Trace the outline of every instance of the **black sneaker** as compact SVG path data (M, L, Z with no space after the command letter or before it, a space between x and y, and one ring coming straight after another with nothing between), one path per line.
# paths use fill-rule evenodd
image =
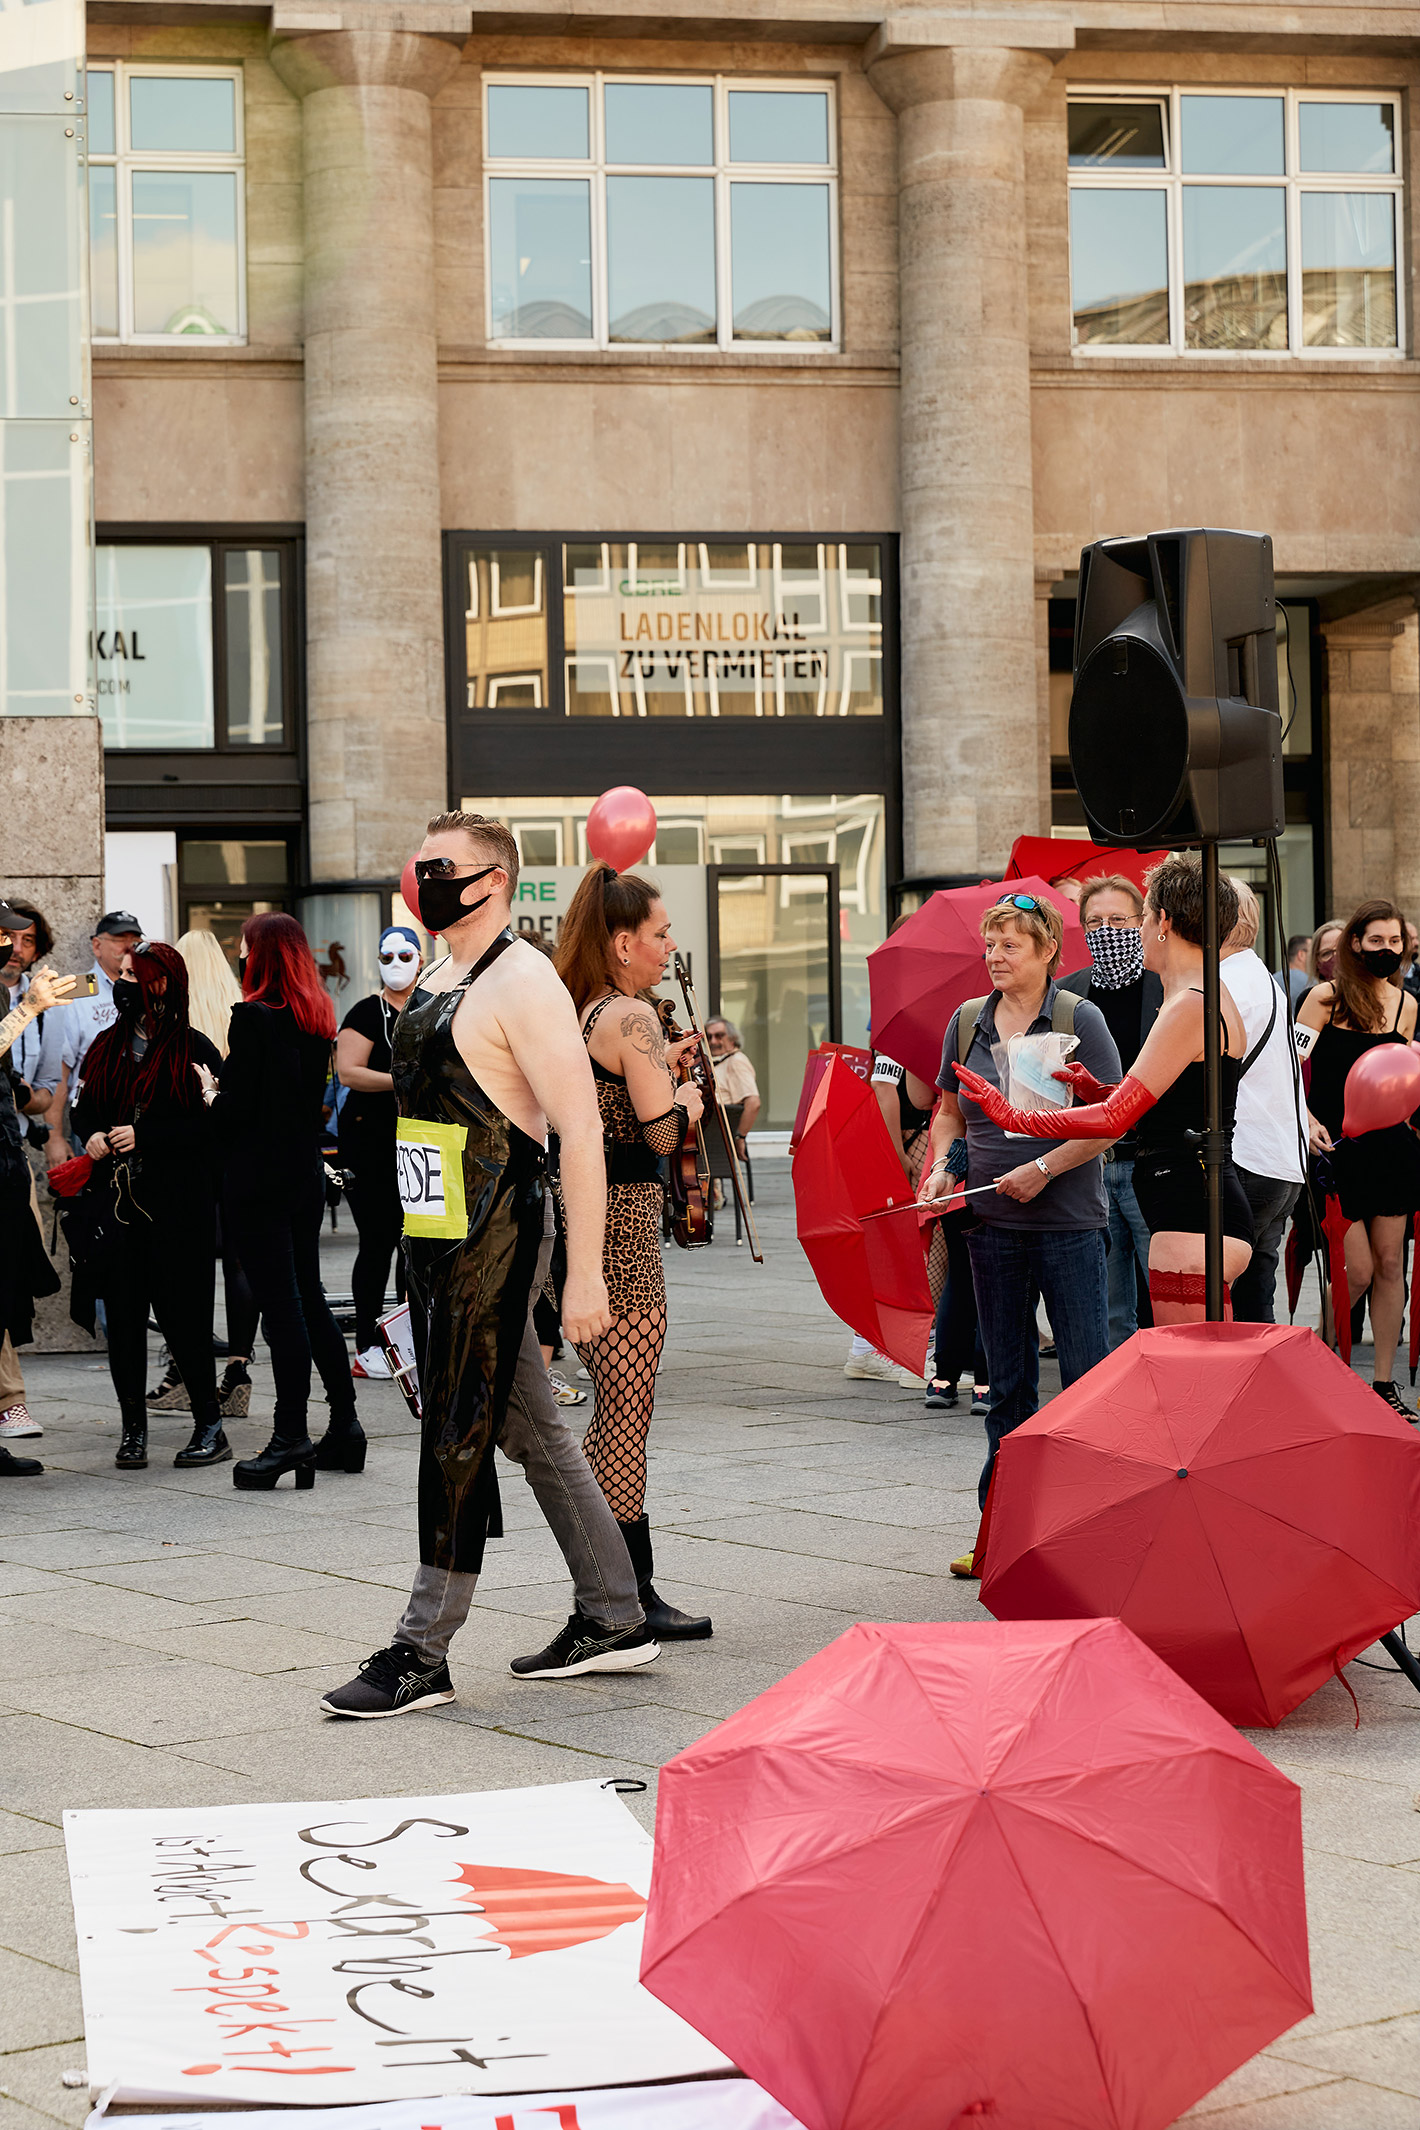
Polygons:
M956 1383L933 1378L928 1383L924 1398L924 1408L931 1410L940 1410L956 1408L958 1401L958 1392Z
M535 1654L511 1660L509 1670L518 1677L560 1679L593 1672L625 1672L653 1661L660 1653L659 1646L643 1621L634 1627L610 1628L574 1611L564 1628L545 1649Z
M44 1467L40 1461L24 1457L17 1457L4 1446L0 1444L0 1478L28 1476L35 1476L43 1473Z
M333 1715L363 1719L379 1718L435 1706L456 1699L445 1660L432 1665L407 1645L393 1645L375 1653L361 1665L358 1678L324 1696L319 1706Z
M976 1385L973 1390L970 1412L973 1417L985 1417L990 1411L990 1397L989 1386Z
M1394 1411L1412 1425L1420 1424L1417 1420L1417 1415L1404 1404L1403 1399L1395 1383L1391 1381L1375 1381L1372 1386L1376 1394Z

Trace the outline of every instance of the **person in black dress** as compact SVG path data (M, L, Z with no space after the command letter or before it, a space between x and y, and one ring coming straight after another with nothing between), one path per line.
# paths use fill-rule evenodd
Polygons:
M1037 1137L1118 1139L1135 1130L1135 1195L1150 1231L1149 1280L1151 1306L1157 1326L1202 1320L1205 1312L1206 1189L1201 1140L1205 1115L1201 862L1193 856L1174 854L1152 870L1146 884L1143 937L1145 967L1162 978L1164 1003L1131 1071L1114 1089L1104 1086L1078 1065L1069 1064L1056 1076L1090 1099L1085 1107L1024 1113L1013 1108L995 1087L959 1066L957 1078L1001 1128ZM1252 1213L1229 1152L1223 1171L1225 1314L1229 1309L1227 1286L1251 1261ZM1245 1036L1239 1012L1225 989L1221 995L1223 1123L1230 1140ZM1225 876L1218 885L1219 934L1225 939L1237 923L1237 894Z
M1321 1179L1329 1193L1339 1196L1342 1213L1350 1224L1345 1237L1346 1278L1353 1298L1370 1289L1375 1391L1398 1412L1414 1420L1393 1381L1394 1356L1404 1314L1404 1245L1407 1223L1420 1205L1420 1144L1408 1123L1343 1139L1346 1078L1357 1059L1379 1044L1408 1043L1416 1031L1417 1002L1400 984L1406 942L1404 915L1391 900L1376 897L1359 906L1336 943L1332 977L1309 992L1297 1017L1298 1050L1311 1061L1308 1099L1310 1151L1324 1169Z
M316 1468L362 1471L366 1448L343 1338L333 1319L321 1283L318 1249L326 1194L320 1144L336 1017L300 924L284 913L263 913L245 921L239 967L244 1001L233 1008L220 1092L212 1074L202 1074L204 1097L213 1108L224 1159L223 1219L260 1307L275 1376L276 1398L272 1439L259 1455L234 1465L234 1484L241 1489L269 1489L289 1470L299 1489L313 1485ZM318 1446L308 1438L307 1416L313 1360L331 1408L328 1430Z
M396 1258L396 1293L404 1299L403 1259L398 1254L403 1225L395 1162L396 1099L391 1071L394 1027L420 972L420 949L417 934L409 927L392 926L380 937L378 955L382 988L349 1008L337 1038L337 1076L347 1091L338 1116L339 1160L351 1179L346 1191L360 1240L352 1275L356 1353L353 1375L386 1378L390 1367L379 1343L377 1324L384 1307L391 1260Z
M222 1061L213 1043L189 1024L187 966L175 948L157 941L125 953L112 990L117 1017L87 1051L73 1106L75 1130L96 1167L88 1189L102 1200L102 1220L111 1240L100 1252L91 1283L105 1303L109 1368L120 1409L122 1433L115 1463L122 1470L147 1466L147 1340L150 1308L189 1392L192 1438L173 1460L177 1466L210 1465L231 1457L219 1414L213 1348L216 1245L217 1158L213 1128L202 1099L198 1073L214 1081Z

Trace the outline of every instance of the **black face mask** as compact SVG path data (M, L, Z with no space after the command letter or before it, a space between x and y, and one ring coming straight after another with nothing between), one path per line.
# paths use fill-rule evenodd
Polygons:
M113 1000L116 1012L121 1019L135 1017L142 1011L142 989L134 978L120 976L113 981Z
M1369 975L1379 978L1389 978L1396 974L1402 965L1402 955L1394 949L1358 949L1357 958Z
M471 875L460 878L433 876L420 877L418 881L419 916L427 931L441 934L481 909L491 898L491 892L468 906L462 902L462 895L472 884L498 868L493 864Z

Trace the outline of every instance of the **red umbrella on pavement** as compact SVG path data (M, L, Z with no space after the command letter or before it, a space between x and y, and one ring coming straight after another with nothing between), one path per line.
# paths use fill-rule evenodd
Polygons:
M1075 905L1040 878L1027 877L1017 881L938 891L868 958L873 1046L933 1084L940 1068L943 1037L952 1013L967 999L990 992L979 928L982 914L1012 893L1034 894L1049 901L1063 916L1065 927L1061 973L1088 965L1089 955Z
M813 1096L792 1165L798 1235L829 1308L876 1348L916 1374L921 1371L934 1317L912 1188L893 1147L873 1090L843 1058L831 1057ZM889 1210L891 1218L866 1217Z
M1096 845L1087 840L1021 836L1015 839L1005 874L1006 881L1037 875L1051 881L1066 877L1081 880L1120 872L1143 889L1145 873L1167 855L1167 851L1142 852Z
M1311 2009L1298 1791L1114 1619L998 1625L858 1625L663 1768L641 1980L812 2130L969 2130L982 2117L992 2130L1158 2130Z
M1276 1725L1340 1666L1420 1608L1420 1438L1307 1329L1282 1325L1199 1324L1142 1331L1004 1440L993 1478L990 1539L980 1600L999 1620L1117 1615L1232 1723Z

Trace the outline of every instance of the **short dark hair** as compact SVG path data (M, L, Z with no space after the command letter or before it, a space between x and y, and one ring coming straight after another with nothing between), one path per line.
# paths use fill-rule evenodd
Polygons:
M1286 947L1286 958L1289 964L1299 952L1311 950L1312 934L1299 934L1289 936Z
M52 932L46 920L37 907L23 899L11 897L7 899L9 909L17 915L26 918L36 932L36 959L41 960L52 951L54 942Z
M1204 900L1202 860L1198 856L1186 853L1172 853L1146 875L1146 906L1161 916L1167 916L1178 934L1190 944L1202 945ZM1228 938L1238 924L1238 897L1230 878L1220 874L1218 886L1218 924L1220 944Z
M499 821L462 809L451 809L436 815L427 823L426 834L430 835L454 831L463 831L493 854L495 861L508 875L510 894L517 886L520 862L517 844L511 832Z

